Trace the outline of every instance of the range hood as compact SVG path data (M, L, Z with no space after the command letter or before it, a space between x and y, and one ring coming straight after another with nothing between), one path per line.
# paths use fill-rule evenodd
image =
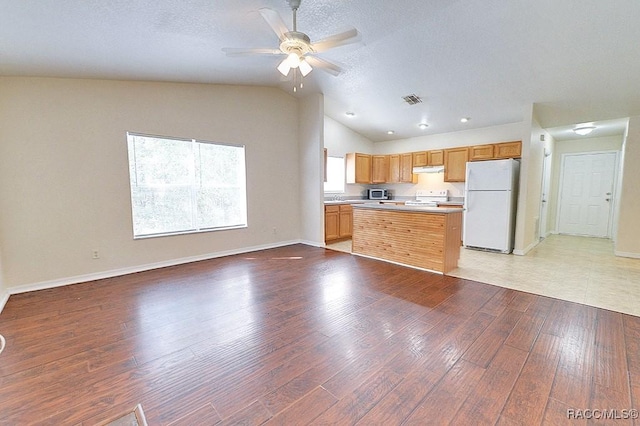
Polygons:
M442 165L438 166L426 166L414 167L412 171L414 174L427 173L439 173L444 172L444 167L445 166Z

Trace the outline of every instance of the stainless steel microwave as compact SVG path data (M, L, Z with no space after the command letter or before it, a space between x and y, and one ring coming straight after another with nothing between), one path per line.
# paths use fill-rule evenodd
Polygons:
M388 190L384 189L378 189L368 189L368 199L373 200L387 200L389 196L388 194Z

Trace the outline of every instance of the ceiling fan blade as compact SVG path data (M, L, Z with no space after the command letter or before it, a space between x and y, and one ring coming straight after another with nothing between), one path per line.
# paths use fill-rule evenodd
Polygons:
M266 48L224 48L222 49L226 54L228 56L242 56L265 55L278 55L284 53L278 49Z
M267 23L268 23L281 41L284 37L285 33L289 32L289 30L284 22L278 12L268 8L260 8L259 11Z
M343 70L337 65L333 63L328 61L308 54L305 58L308 63L313 67L319 68L335 76L339 75Z
M352 43L358 41L359 32L354 28L350 29L350 30L330 36L314 43L312 43L312 47L315 52L322 52L332 48Z

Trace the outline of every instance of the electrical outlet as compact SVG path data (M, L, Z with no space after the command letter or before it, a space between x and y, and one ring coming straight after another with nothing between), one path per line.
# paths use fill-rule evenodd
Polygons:
M92 250L92 259L99 259L99 251L97 249L93 249L95 250Z

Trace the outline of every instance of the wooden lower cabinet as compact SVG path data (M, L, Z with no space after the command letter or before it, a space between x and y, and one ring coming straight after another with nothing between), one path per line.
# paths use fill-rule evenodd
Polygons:
M325 242L349 238L352 236L353 222L353 213L352 206L348 204L342 204L338 205L331 205L325 206Z
M353 223L353 211L351 205L340 205L339 218L339 238L346 238L352 236Z
M325 241L335 240L339 238L339 206L335 205L336 206L325 206Z

